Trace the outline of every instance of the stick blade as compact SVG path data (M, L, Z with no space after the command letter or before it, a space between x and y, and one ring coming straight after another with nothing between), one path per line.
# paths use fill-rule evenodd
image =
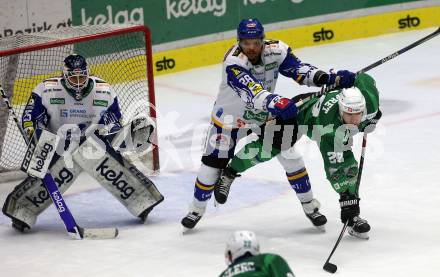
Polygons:
M113 239L117 237L119 233L118 229L116 228L81 228L80 230L82 239L87 239L99 240L103 239Z
M337 270L337 266L334 264L328 262L324 264L323 269L328 272L331 273L335 273Z

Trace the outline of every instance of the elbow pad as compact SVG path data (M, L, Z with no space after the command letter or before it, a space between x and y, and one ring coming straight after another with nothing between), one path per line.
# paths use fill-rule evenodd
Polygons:
M328 84L329 78L329 74L321 70L318 70L315 74L313 78L313 82L318 86L322 86L326 84Z

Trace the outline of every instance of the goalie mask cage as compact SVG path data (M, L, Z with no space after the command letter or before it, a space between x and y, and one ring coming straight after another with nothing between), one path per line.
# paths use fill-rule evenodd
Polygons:
M0 82L13 107L20 123L24 108L33 90L37 84L48 78L62 75L63 62L65 57L74 53L82 55L86 58L91 75L102 78L110 84L118 97L123 117L123 125L128 125L135 115L142 113L148 115L152 123L156 125L155 99L152 60L151 37L149 29L145 26L131 25L95 25L91 26L78 26L63 28L48 32L28 34L20 34L0 39ZM18 172L27 147L14 121L10 117L4 102L0 100L0 173ZM159 169L159 164L157 140L157 127L150 138L153 147L143 153L124 152L124 156L137 165L141 171L149 175L156 173Z

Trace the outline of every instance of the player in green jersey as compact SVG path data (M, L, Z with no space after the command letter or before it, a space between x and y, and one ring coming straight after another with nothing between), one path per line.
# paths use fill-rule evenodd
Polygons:
M317 143L324 161L324 165L327 178L336 192L340 194L341 219L344 224L348 220L349 233L360 238L368 238L370 226L366 220L360 218L359 197L356 191L356 183L358 171L358 164L351 150L353 136L359 132L371 132L381 116L379 108L379 94L373 78L366 74L359 74L356 78L354 87L330 92L320 97L313 98L300 107L297 120L297 130L294 134L294 140L299 139L302 135L306 135ZM284 152L261 139L249 143L235 155L231 162L223 172L219 181L214 190L215 195L227 196L231 185L234 179L240 173L255 165L268 160L278 155L283 155ZM258 153L251 156L250 153Z
M295 277L287 262L279 255L267 253L261 255L259 242L254 232L248 231L235 231L230 237L226 244L225 257L228 268L221 273L220 277L230 277L234 276L241 277Z

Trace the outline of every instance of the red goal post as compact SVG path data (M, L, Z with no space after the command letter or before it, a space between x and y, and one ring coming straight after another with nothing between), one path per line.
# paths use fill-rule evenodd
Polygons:
M34 87L43 80L52 77L61 75L64 58L73 53L80 54L86 57L92 75L102 78L112 86L118 97L122 112L124 125L129 124L136 114L145 113L150 117L156 128L150 140L154 142L154 147L143 153L125 152L124 156L140 167L143 172L149 175L157 173L159 169L154 83L152 59L151 34L147 26L137 25L94 25L90 26L74 26L47 32L28 34L20 34L0 39L0 81L20 121L24 108ZM9 172L18 170L25 153L26 147L25 143L13 121L9 116L3 101L0 101L0 172Z

